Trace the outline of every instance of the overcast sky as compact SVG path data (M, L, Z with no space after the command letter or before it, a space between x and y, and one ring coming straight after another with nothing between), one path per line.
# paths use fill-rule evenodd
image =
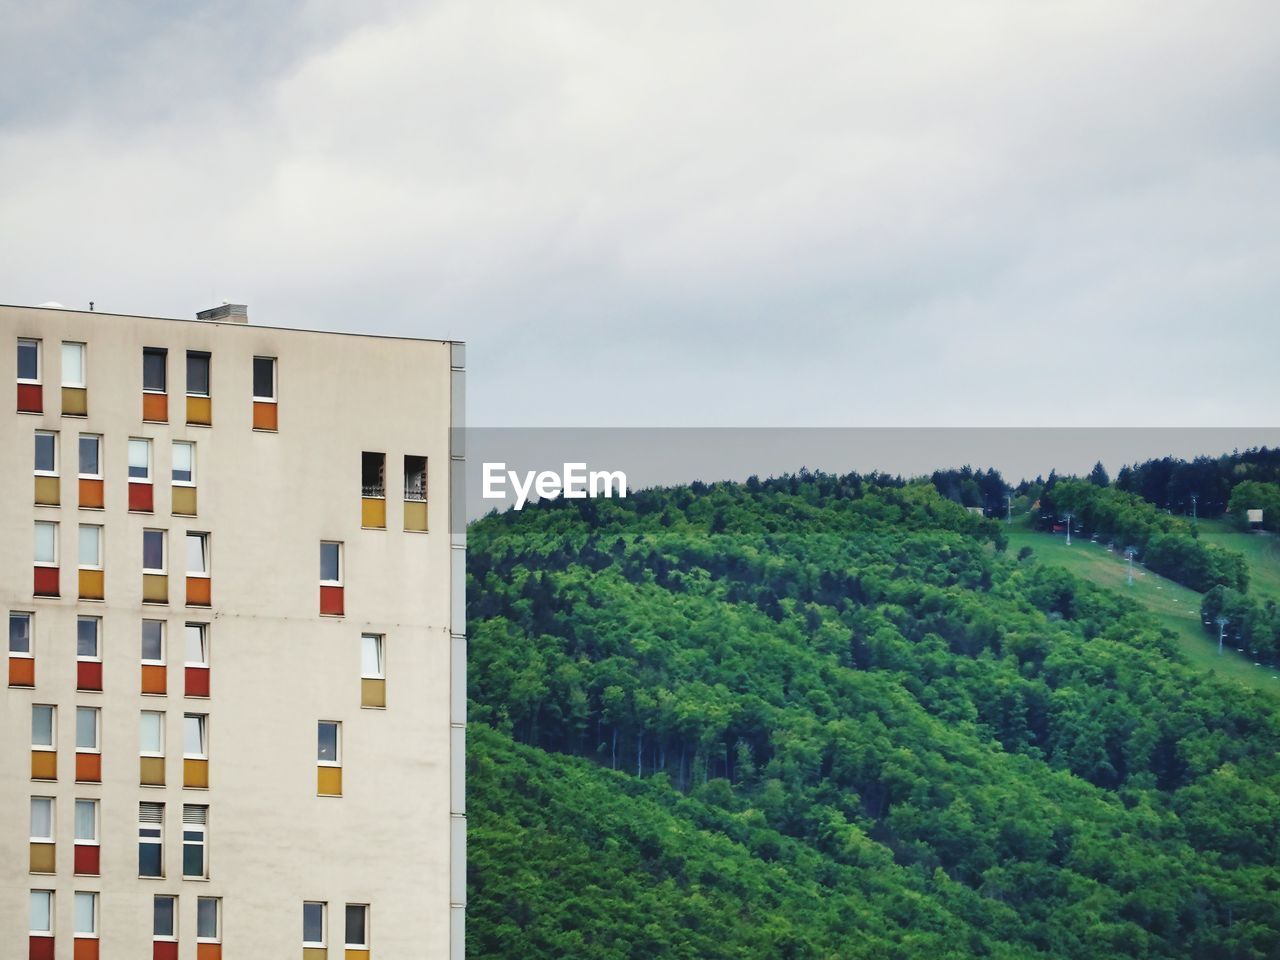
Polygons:
M200 3L0 0L0 300L184 317L222 300L247 302L254 322L468 340L470 420L488 425L1275 424L1280 380L1280 7L1265 2L677 3L283 0Z

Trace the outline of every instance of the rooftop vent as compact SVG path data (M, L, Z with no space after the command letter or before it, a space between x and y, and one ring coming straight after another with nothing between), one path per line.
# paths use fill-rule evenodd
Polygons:
M238 304L225 303L219 306L200 311L196 315L197 320L239 323L248 323L247 304Z

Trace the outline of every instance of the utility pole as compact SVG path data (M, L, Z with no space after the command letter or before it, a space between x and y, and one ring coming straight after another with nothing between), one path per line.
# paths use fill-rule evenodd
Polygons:
M1193 523L1197 521L1197 508L1198 494L1194 493L1190 495L1193 509Z
M1219 637L1218 653L1220 657L1223 652L1223 644L1225 632L1225 628L1230 622L1228 618L1220 615L1215 621L1219 627L1220 632Z
M1133 586L1133 561L1137 551L1131 546L1126 548L1125 553L1128 563L1128 579L1127 581L1129 586Z
M1006 494L1007 514L1007 524L1011 524L1011 514L1012 494Z
M1065 516L1066 520L1066 539L1065 543L1068 548L1071 544L1071 532L1073 513L1067 512Z

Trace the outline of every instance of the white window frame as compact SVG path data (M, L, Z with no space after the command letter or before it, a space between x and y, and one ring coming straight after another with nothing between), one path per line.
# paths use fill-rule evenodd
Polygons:
M35 521L35 528L39 528L43 526L52 528L53 536L53 555L51 560L44 560L34 559L34 550L33 553L33 560L34 566L50 568L55 568L59 566L58 558L59 556L59 524L55 521Z
M56 705L46 704L32 704L32 711L31 750L36 751L55 752L57 748L58 731L57 724L58 719ZM35 742L35 713L36 709L46 709L50 711L50 742L46 744L39 744Z
M155 894L153 898L153 909L152 913L153 927L153 941L168 942L176 942L179 938L179 899L177 895L169 894ZM167 934L155 934L155 901L162 899L170 901L171 905L171 932Z
M77 452L77 474L79 479L102 479L103 475L102 448L103 444L103 437L99 434L89 434L83 433L78 435ZM81 458L80 447L83 442L90 439L94 441L98 449L97 464L97 473L85 473L80 470L80 462Z
M166 754L166 715L165 711L142 710L139 716L140 723L139 728L139 757L164 758ZM158 733L158 748L153 750L146 749L143 744L145 725L148 721L155 722Z
M328 903L323 901L304 901L304 919L303 948L327 948L328 920ZM308 940L306 936L306 908L313 905L320 907L320 940Z
M364 914L364 942L359 944L345 943L345 949L368 950L371 938L370 905L366 903L352 903L345 905L343 920L343 938L346 942L346 911L353 907L358 907L362 909Z
M78 568L82 570L103 570L104 552L104 526L100 524L79 524L78 537ZM97 558L96 563L85 563L83 555L84 530L96 530L96 546Z
M34 462L35 453L33 441L33 475L39 477L59 477L60 473L58 431L37 430L33 432L36 438L44 436L52 439L53 453L53 466L51 470L43 470L36 468Z
M158 847L160 871L157 875L143 874L139 873L139 877L145 879L165 878L165 830L166 808L164 803L159 803L144 801L139 804L138 821L138 842L139 848L145 845ZM143 806L159 807L160 819L158 823L144 820L141 815ZM143 837L143 830L156 830L159 836L153 837Z
M417 502L426 503L428 499L429 483L429 457L422 455L404 455L404 502ZM422 485L421 496L410 496L409 485L410 474L408 461L411 456L422 461Z
M144 618L141 624L156 623L160 625L160 659L149 659L142 656L143 628L140 624L139 641L140 660L143 665L163 666L167 665L167 652L166 621Z
M208 722L208 714L184 713L183 728L183 759L209 760ZM199 752L190 752L188 748L188 732L190 719L196 721L197 735L199 742L198 746Z
M182 441L174 440L171 445L171 485L181 487L195 487L197 483L197 460L196 443L192 441ZM179 480L174 476L176 459L174 454L179 447L189 448L190 454L190 480Z
M37 896L41 894L47 905L48 924L45 929L29 929L29 936L52 937L55 917L55 892L51 890L37 889L30 892L29 909L29 928L36 926L31 921L34 917L34 908Z
M167 396L168 392L168 350L164 348L143 347L143 369L142 374L143 392L149 394ZM162 357L164 366L164 389L146 388L146 356L149 352Z
M196 943L221 943L222 917L222 900L218 897L198 897L197 902L197 932ZM215 934L211 937L199 935L199 905L206 900L215 903Z
M323 550L325 546L331 544L337 546L337 565L338 567L336 580L326 580L322 578L319 583L324 586L342 586L344 573L344 543L340 541L327 541L321 540L321 565L323 568Z
M17 383L22 384L31 384L38 385L42 384L43 362L43 349L42 340L36 338L18 337L17 342L19 348L24 344L34 344L36 351L36 376L34 379L17 377Z
M206 532L188 531L184 537L184 542L187 546L185 563L187 567L186 576L190 578L202 578L207 579L211 578L210 563L210 534ZM190 566L190 551L192 539L199 539L203 571L191 571Z
M91 891L75 891L73 897L73 930L75 939L97 939L99 935L99 893ZM90 898L92 931L83 931L79 929L79 905L84 897Z
M22 658L33 659L35 654L34 612L17 610L10 610L6 621L9 625L8 656L12 658ZM27 642L28 648L26 652L13 650L12 621L16 618L25 618L27 625Z
M208 821L209 806L205 804L184 804L182 822L182 873L183 879L208 879L210 872L209 860ZM188 844L198 844L201 849L201 860L202 872L195 874L186 873L186 849ZM188 822L187 808L196 808L204 810L203 823ZM188 832L194 833L199 832L199 840L188 840Z
M127 464L127 482L134 483L154 483L154 466L153 441L149 438L129 437L126 451L130 454ZM134 477L131 472L133 468L131 452L135 444L141 444L145 446L146 454L146 474L142 477Z
M204 622L186 622L184 626L184 666L189 667L196 667L209 668L209 624ZM191 632L194 627L198 631L201 660L191 660Z
M55 843L56 823L56 798L47 796L31 796L31 810L29 823L30 843ZM34 828L35 810L37 803L47 806L49 823L48 834L44 836L38 836Z
M97 616L77 615L76 626L77 631L76 638L76 662L102 662L102 618ZM81 622L92 622L94 625L96 656L87 656L80 653L79 645L80 637L80 626Z
M100 807L100 800L91 798L76 798L74 802L73 831L73 844L83 846L100 846L101 840ZM89 805L93 813L93 837L81 837L79 829L80 820L79 814L82 805Z
M361 633L361 679L367 679L386 680L385 648L385 634ZM378 672L372 674L366 670L364 653L366 640L375 639L377 648Z
M101 708L81 705L76 705L76 740L75 749L76 753L100 754L102 743L102 727ZM80 742L80 734L81 730L80 719L85 712L93 716L93 735L94 743L92 747L82 746Z
M341 721L325 720L318 720L317 725L317 766L322 767L341 768L343 759L342 726ZM335 733L335 760L329 760L320 759L320 751L319 732L322 725L332 725L336 728Z
M184 371L186 375L186 397L211 398L212 382L212 355L210 351L188 350L186 354L186 365ZM190 363L192 358L202 357L205 361L207 366L207 388L204 393L192 392L190 381Z
M62 386L82 389L87 387L87 344L83 342L71 341L63 341L61 359ZM79 347L80 377L78 382L68 380L67 371L67 363L68 349L72 347Z
M278 392L278 358L255 355L251 369L251 387L253 387L253 401L258 402L268 402L273 403L277 402ZM271 396L262 396L258 395L254 386L256 382L256 372L254 368L258 360L269 360L271 365Z
M168 543L167 531L162 529L154 528L145 528L143 532L144 543L143 558L143 574L163 575L167 575ZM145 541L147 533L158 533L161 538L162 552L160 568L150 568L146 566L145 551Z

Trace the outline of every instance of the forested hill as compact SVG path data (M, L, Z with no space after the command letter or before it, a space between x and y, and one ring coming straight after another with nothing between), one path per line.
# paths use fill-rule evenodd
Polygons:
M1219 684L1181 662L1172 642L1128 600L1079 582L1060 569L1006 556L1000 527L941 498L931 486L806 474L781 480L648 491L622 501L558 501L485 518L470 529L469 957L536 958L1279 957L1280 949L1280 717L1260 698Z

